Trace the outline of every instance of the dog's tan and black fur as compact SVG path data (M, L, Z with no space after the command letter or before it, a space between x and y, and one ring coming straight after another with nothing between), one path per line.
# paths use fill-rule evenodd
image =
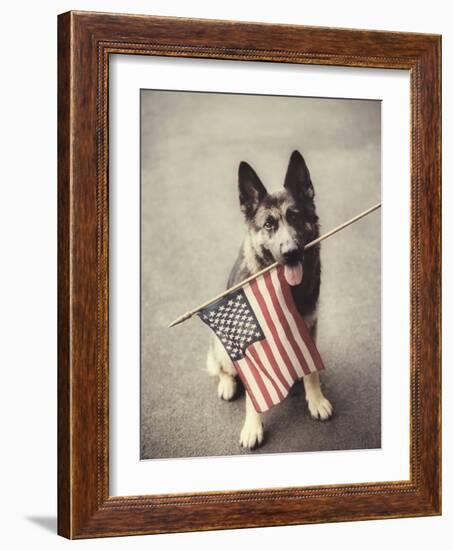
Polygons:
M245 218L246 234L237 259L232 269L228 282L228 288L276 261L289 266L303 265L303 276L301 283L291 288L295 302L313 337L316 338L317 320L317 307L320 289L321 273L319 244L304 252L304 245L319 236L319 227L315 204L315 194L309 171L303 157L297 150L291 155L282 191L269 194L258 176L251 166L244 161L239 164L239 192L240 206ZM218 339L213 337L208 351L207 366L209 373L219 377L218 396L229 401L236 393L236 372L232 363ZM307 403L312 417L324 420L332 416L332 406L322 393L317 372L304 378ZM246 416L240 437L240 442L243 447L251 449L263 442L263 427L260 414L256 412L246 393Z

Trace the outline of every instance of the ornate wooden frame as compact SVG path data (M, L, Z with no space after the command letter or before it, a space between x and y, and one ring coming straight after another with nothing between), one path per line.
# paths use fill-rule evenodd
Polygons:
M58 533L69 538L78 538L384 518L433 515L441 514L441 371L440 367L441 325L441 122L441 37L432 35L324 28L78 12L70 12L59 16L58 107L58 208L59 299L58 392ZM109 55L131 54L385 68L410 70L411 90L411 336L411 418L410 481L327 486L127 497L109 497L108 400L109 369L108 354L108 100Z

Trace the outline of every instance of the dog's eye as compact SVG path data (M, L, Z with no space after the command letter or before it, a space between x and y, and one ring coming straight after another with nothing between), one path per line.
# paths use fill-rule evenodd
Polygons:
M271 230L276 228L277 222L272 218L268 218L265 223L263 227L267 230Z

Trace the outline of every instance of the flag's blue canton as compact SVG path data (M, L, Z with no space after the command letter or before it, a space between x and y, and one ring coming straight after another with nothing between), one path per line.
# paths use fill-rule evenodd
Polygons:
M240 360L243 356L246 348L255 342L264 339L264 335L253 311L242 289L239 289L222 298L213 304L197 313L203 321L213 330L222 343L231 359L234 361Z

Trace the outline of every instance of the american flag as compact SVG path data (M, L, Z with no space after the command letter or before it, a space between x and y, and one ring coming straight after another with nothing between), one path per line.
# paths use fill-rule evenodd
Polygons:
M201 319L211 328L222 343L233 363L257 411L264 412L285 399L294 383L307 374L324 369L323 362L293 299L290 285L285 277L285 270L281 265L273 269L223 297L198 312Z

